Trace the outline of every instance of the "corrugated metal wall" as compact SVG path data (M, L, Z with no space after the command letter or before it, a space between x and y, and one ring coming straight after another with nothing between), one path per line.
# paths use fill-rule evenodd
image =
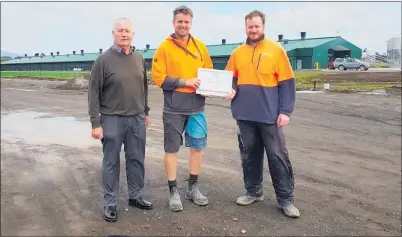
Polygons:
M75 68L79 68L83 71L90 71L94 62L81 62L73 63L75 62L65 63L51 63L29 64L1 64L1 71L71 71L75 69ZM216 58L212 58L213 63L215 69L224 69L228 61L229 57L218 57ZM152 63L152 59L146 59L145 62L147 70L151 70Z
M229 57L218 57L216 58L212 58L212 62L213 62L214 69L217 69L224 70L226 66L229 59Z

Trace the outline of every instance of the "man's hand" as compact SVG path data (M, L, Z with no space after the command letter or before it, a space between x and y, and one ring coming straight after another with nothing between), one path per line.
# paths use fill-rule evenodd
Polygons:
M103 131L102 127L98 127L93 129L92 130L91 134L94 139L102 139L103 137Z
M231 93L230 93L224 97L225 99L232 100L236 95L236 90L232 89Z
M278 128L281 128L286 126L287 125L288 125L290 119L289 116L282 114L280 114L277 121Z
M146 116L146 118L145 122L146 128L150 128L149 127L151 123L150 117L148 116Z
M196 78L193 79L189 80L187 80L186 79L185 84L188 88L189 87L193 88L198 89L200 85L200 79Z

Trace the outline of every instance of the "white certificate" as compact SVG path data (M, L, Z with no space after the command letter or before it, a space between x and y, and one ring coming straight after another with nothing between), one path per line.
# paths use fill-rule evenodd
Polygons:
M200 86L196 92L198 94L214 96L223 97L231 93L232 89L233 71L219 70L213 69L199 68L197 77L200 79Z

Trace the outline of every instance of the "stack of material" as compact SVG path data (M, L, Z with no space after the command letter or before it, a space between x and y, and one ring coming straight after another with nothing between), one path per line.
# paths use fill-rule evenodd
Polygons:
M67 83L57 86L56 89L69 90L73 90L88 89L89 81L82 76L81 76L67 82Z

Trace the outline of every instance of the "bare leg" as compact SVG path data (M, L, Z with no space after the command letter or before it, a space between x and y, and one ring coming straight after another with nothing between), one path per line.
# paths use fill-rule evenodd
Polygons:
M199 175L201 170L203 154L203 151L198 149L190 148L190 159L189 166L190 174L197 175Z
M177 153L165 153L164 159L164 163L165 169L167 175L168 181L171 181L176 180L176 169L177 157Z
M182 134L184 131L186 120L188 116L176 114L163 113L164 133L165 133L164 140L164 149L165 153L164 158L164 165L166 174L168 179L169 193L169 210L176 212L181 211L183 208L180 196L177 187L176 177L177 173L177 154L179 151L182 144Z
M165 153L164 160L165 169L167 176L169 188L169 209L172 211L177 212L182 210L183 208L181 201L180 196L177 189L176 176L177 153Z
M195 204L202 206L207 205L209 202L208 198L206 197L199 191L198 186L198 175L200 174L201 168L202 163L203 151L198 149L190 148L190 157L189 168L190 174L187 191L186 192L186 199L192 200Z

